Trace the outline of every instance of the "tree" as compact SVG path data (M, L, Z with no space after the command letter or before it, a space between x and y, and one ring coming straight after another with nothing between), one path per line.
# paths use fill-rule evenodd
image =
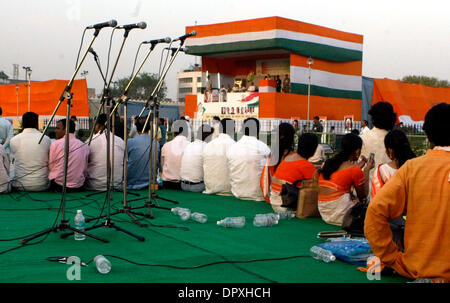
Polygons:
M402 78L401 81L409 83L421 84L429 86L438 87L450 87L450 82L446 80L440 80L434 77L420 76L413 75L409 75Z
M155 87L158 82L158 75L144 72L138 75L134 80L128 91L128 96L131 99L148 99L153 91ZM112 84L110 88L110 93L112 97L120 97L123 93L126 87L130 80L130 77L126 77L120 79ZM166 95L167 88L163 81L162 87L158 94L158 99L163 101Z

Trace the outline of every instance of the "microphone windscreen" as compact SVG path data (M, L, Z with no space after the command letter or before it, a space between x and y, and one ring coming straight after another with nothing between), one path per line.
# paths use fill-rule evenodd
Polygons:
M192 37L193 36L196 36L197 32L195 30L191 32Z
M116 27L117 25L117 21L113 19L109 21L109 25L112 27Z
M145 29L147 26L146 22L140 22L139 24L138 22L138 27L142 29Z
M170 37L166 37L165 40L166 43L170 43L171 42L171 38Z

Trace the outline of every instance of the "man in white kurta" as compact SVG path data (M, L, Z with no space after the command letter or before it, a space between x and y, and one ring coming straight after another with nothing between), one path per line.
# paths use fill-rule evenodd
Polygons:
M89 147L90 150L88 164L88 171L86 181L86 188L92 190L107 190L107 139L105 129L105 125L107 118L105 114L101 114L95 129L96 133L93 138ZM124 142L120 137L114 135L114 141L111 131L110 136L110 162L113 167L111 165L111 172L114 172L113 181L111 185L115 188L121 188L123 179ZM113 152L112 143L114 142L114 160L112 156Z
M237 142L229 148L227 155L230 176L231 192L236 198L253 200L258 201L263 201L264 199L261 191L260 182L261 173L266 162L267 158L270 153L270 148L263 142L258 140L257 136L259 129L259 122L253 118L244 120L244 136ZM258 122L258 126L256 131L250 131L252 121Z
M228 150L232 145L236 143L232 137L234 134L234 120L227 118L221 120L221 134L206 145L203 152L203 163L204 175L205 191L202 193L209 194L214 194L219 193L224 194L231 193L231 186L229 178L229 173L227 155Z
M50 137L44 136L40 144L39 141L43 134L38 129L38 121L39 117L36 113L28 112L23 115L22 120L23 131L11 139L10 144L11 154L15 171L15 177L12 185L16 190L23 191L44 191L48 189L49 185L48 173L49 153L51 142Z
M0 143L4 148L8 156L10 153L10 141L13 136L14 136L14 132L12 124L6 119L2 117L2 109L0 106Z

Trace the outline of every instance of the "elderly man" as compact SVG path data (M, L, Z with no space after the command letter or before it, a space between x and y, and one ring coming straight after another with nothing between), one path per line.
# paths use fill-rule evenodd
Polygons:
M269 147L263 142L258 140L260 127L258 119L252 118L248 118L244 120L243 127L244 136L237 142L230 147L227 153L228 164L230 176L231 191L236 198L260 201L264 200L261 190L260 183L261 173L268 157L271 152Z
M231 186L229 176L229 172L227 156L227 152L232 145L236 143L233 138L234 134L235 125L233 120L229 118L225 118L221 120L221 131L220 135L205 146L203 153L203 168L204 170L205 194L214 194L216 193L227 194L231 193Z
M69 120L69 125L66 124L66 119L58 121L55 129L57 141L53 142L50 147L49 158L49 171L50 189L59 192L63 190L64 168L65 137L66 127L69 127L69 149L66 187L68 192L82 191L86 176L87 176L87 171L89 152L89 147L84 143L75 137L75 124L73 120Z
M86 184L87 189L96 190L107 190L107 139L105 129L107 118L107 114L101 114L98 119L95 129L95 134L89 147L90 151L89 156ZM114 159L112 159L112 152L113 148L110 148L110 162L114 167L114 175L112 179L113 181L111 185L116 188L120 188L123 180L123 168L124 142L119 136L115 136L113 141L112 132L110 134L110 146L114 143Z
M375 255L380 259L383 266L388 266L401 275L412 279L427 278L450 281L450 261L449 256L450 244L450 125L447 121L450 116L450 104L440 103L429 110L425 117L424 129L433 149L427 151L426 155L409 160L396 173L381 189L370 203L366 215L364 233ZM404 233L404 250L400 252L393 240L389 221L406 215L406 221Z
M49 185L48 175L49 155L51 141L49 137L45 136L39 144L42 133L38 130L39 116L33 112L27 112L22 117L22 123L23 131L19 134L11 139L10 143L11 153L14 159L15 177L12 185L16 190L31 191L44 191L48 189Z

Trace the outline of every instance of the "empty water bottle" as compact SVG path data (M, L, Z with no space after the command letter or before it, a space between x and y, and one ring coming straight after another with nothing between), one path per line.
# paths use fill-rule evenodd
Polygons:
M326 250L318 246L313 246L310 250L313 258L324 261L324 262L328 263L334 261L336 259L332 252L328 250Z
M94 258L94 262L98 271L103 274L106 274L110 272L111 268L111 264L109 260L107 259L102 255L99 255Z
M223 219L219 221L217 221L217 225L226 227L230 227L243 228L241 227L245 226L245 217L241 216L242 217L228 217Z
M201 223L206 223L207 221L207 216L204 214L195 212L191 214L191 218L195 221Z
M254 226L258 227L269 226L277 225L278 224L279 216L275 214L271 213L270 214L260 215L256 215L253 222Z
M172 208L171 211L174 215L179 215L180 210L188 210L187 208L175 207L176 208Z
M84 231L85 227L85 219L83 215L81 210L77 210L77 213L74 219L75 227L77 230ZM85 235L81 233L75 232L74 235L74 239L77 240L85 240L86 236Z
M184 221L188 220L191 216L191 211L188 209L183 208L178 211L178 213L179 217Z
M290 219L296 216L295 211L294 211L290 209L279 209L275 212L280 216L280 219Z

